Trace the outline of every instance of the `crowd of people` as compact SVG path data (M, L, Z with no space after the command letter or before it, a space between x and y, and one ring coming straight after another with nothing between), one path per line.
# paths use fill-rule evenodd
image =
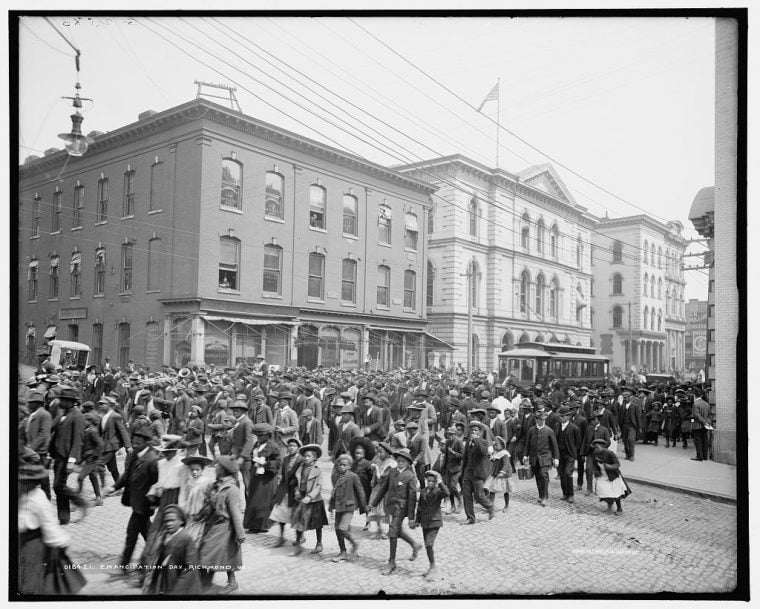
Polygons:
M127 578L147 594L195 594L210 590L215 572L224 571L228 580L220 593L229 594L239 587L234 574L242 567L241 547L248 534L262 534L277 525L279 547L285 544L286 524L294 531L293 555L303 553L306 531L315 531L314 555L323 552L323 529L331 523L340 549L333 562L353 560L360 544L351 526L355 511L365 515L363 528L372 538L389 540L389 559L383 574L395 573L398 538L410 546L412 561L424 547L430 565L424 577L436 578L434 542L443 523L442 512L464 515L461 525L476 525L476 502L492 520L498 501L507 512L515 477L535 479L538 504L547 506L550 469L556 468L565 502L574 503L576 490L596 495L610 513L619 514L630 490L621 472L615 444L622 442L627 460L634 461L636 442L671 445L694 443L697 461L709 458L709 435L713 424L702 384L656 385L613 379L589 387L559 378L544 386L520 386L510 378L500 381L495 373L404 370L381 372L316 369L269 370L262 355L253 364L227 368L197 366L153 372L128 368L58 369L41 356L37 373L19 389L19 580L22 593L76 592L85 582L65 569L68 534L64 527L102 505L104 496L121 492L121 503L131 510L118 576ZM35 564L44 552L55 552L44 573ZM91 484L95 500L84 500L84 482ZM146 542L137 561L133 556L140 535ZM322 491L327 475L333 487L328 501ZM116 457L122 449L128 454L120 473ZM408 530L422 527L422 545Z

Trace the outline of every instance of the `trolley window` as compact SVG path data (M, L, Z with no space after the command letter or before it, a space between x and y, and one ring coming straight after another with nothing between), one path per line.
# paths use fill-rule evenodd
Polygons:
M521 369L520 380L532 382L534 379L534 361L529 359L522 359L521 362Z

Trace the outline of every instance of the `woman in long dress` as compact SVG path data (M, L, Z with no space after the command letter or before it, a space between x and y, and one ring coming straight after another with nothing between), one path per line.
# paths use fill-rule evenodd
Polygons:
M274 496L277 486L277 476L281 468L280 449L272 439L272 426L263 423L253 425L253 433L259 438L253 449L251 480L246 501L246 506L243 524L245 529L250 533L258 533L265 532L272 526L272 522L269 518L273 505Z
M622 513L621 499L627 497L631 492L620 471L620 465L617 455L610 449L606 448L607 441L603 439L596 439L591 443L594 449L593 462L595 481L595 493L599 498L599 500L607 503L607 514L612 513L612 507L614 503L617 508L616 514Z
M212 459L199 455L193 455L182 459L182 463L188 468L189 473L179 491L179 505L186 517L184 528L194 541L198 546L204 531L204 522L195 519L204 506L206 494L214 480L204 475L204 468L212 463Z
M245 539L245 532L242 524L240 493L238 482L239 464L229 455L217 456L216 473L216 482L209 488L204 506L201 512L196 518L204 522L204 532L200 542L198 563L201 569L201 583L204 589L210 588L215 571L222 570L227 572L228 584L222 589L221 594L228 594L239 588L234 573L242 567L241 545Z
M296 476L296 471L304 459L298 451L302 444L298 438L290 438L287 442L287 454L282 460L281 476L274 497L274 505L268 519L279 524L280 536L274 547L279 547L285 544L284 533L285 524L291 524L294 509L296 504L295 493L298 482Z
M293 513L293 523L297 533L295 555L301 554L301 547L304 542L304 532L308 530L315 530L317 543L311 554L317 554L323 551L322 538L322 528L329 523L322 493L322 473L318 466L317 461L322 454L322 448L314 443L300 447L299 452L303 457L303 461L296 471L297 485L295 492L296 506Z
M384 477L388 476L392 469L398 467L392 456L393 450L390 445L385 442L379 442L376 449L376 455L371 464L371 471L372 471L370 499L368 503L372 503L374 498L374 490L380 483ZM387 529L383 529L383 524L388 525L390 521L390 517L386 514L385 504L386 500L385 497L378 503L376 510L371 510L368 519L370 523L375 522L378 527L374 535L374 539L387 539Z

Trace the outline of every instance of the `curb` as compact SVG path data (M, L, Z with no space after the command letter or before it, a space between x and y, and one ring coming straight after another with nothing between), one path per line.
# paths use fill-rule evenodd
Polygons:
M683 493L723 503L736 505L737 499L732 497L704 490L689 488L662 482L654 481L625 474L624 476L627 481L668 490L678 491Z

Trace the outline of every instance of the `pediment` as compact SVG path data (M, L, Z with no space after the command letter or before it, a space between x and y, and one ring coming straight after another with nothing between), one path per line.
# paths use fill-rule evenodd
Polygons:
M531 167L519 173L518 175L521 182L535 188L572 205L576 205L575 199L554 168L549 163L544 165Z

